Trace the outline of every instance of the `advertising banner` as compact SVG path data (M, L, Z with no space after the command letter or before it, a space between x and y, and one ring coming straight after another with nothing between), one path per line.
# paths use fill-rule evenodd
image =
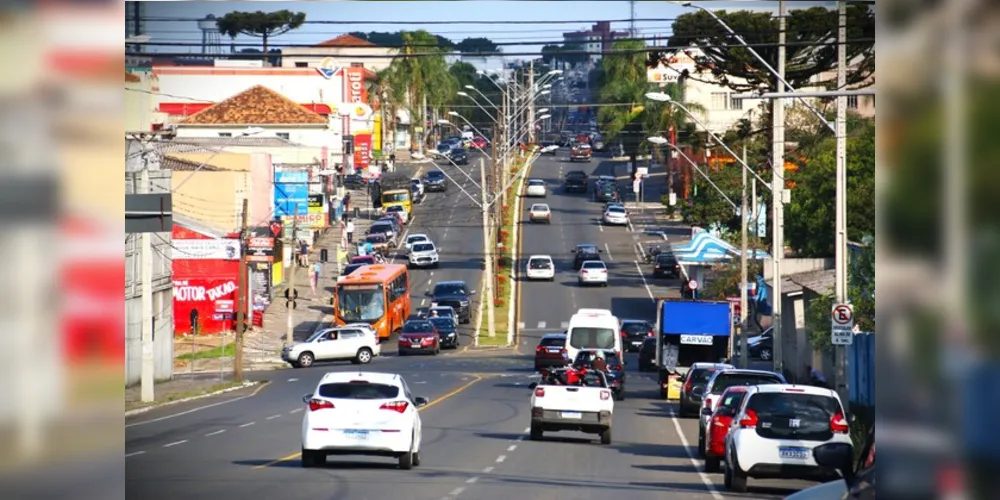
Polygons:
M299 214L308 213L309 179L309 171L300 170L294 171L276 171L274 182L274 212L278 217L290 216L294 215L297 206Z
M254 227L249 230L249 236L247 242L247 262L270 263L274 261L274 256L275 238L272 234L270 226Z
M683 72L686 71L691 75L696 71L697 65L695 60L683 52L678 52L669 56L656 67L647 69L647 81L651 83L663 84L664 83L676 83Z
M298 215L298 221L299 231L325 227L326 223L325 214L321 213L307 213L304 215ZM286 229L289 233L292 229L294 216L282 216L282 222Z
M383 147L382 140L382 129L383 125L380 114L374 117L373 141L373 151L382 151Z
M367 103L368 98L367 94L367 90L365 86L365 69L361 67L348 66L343 68L345 97L347 102L352 103Z
M313 194L309 196L309 204L308 213L310 217L310 227L314 229L319 229L327 226L327 222L328 218L324 215L328 212L326 201L325 203L325 195L321 194Z
M369 170L372 151L372 134L366 131L362 133L355 133L354 138L354 168L358 171L364 172Z
M237 285L235 279L220 278L205 278L200 279L174 280L174 331L178 333L188 333L192 331L192 325L196 323L199 334L217 333L231 330L233 326Z
M174 239L172 243L171 256L173 260L201 260L205 259L222 260L235 260L239 258L239 240L235 239Z

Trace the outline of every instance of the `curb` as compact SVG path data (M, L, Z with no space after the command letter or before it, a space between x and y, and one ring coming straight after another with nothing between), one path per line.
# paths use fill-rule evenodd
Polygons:
M208 393L166 402L159 404L155 404L125 412L124 415L126 418L131 416L138 415L156 409L181 403L193 401L234 391L256 386L266 386L270 381L246 381L242 385Z
M513 236L511 259L512 263L511 276L511 288L508 301L510 305L508 316L508 345L516 348L519 338L519 334L517 326L519 303L520 293L520 286L519 277L521 233L523 229L522 218L522 200L524 184L530 174L534 161L524 165L525 172L519 182L512 217L517 226Z

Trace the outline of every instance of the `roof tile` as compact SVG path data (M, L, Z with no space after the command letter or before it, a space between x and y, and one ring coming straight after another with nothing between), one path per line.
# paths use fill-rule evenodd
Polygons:
M323 46L327 47L334 46L365 46L376 47L376 44L349 34L343 34L333 38L316 44L316 46Z
M307 109L277 92L261 85L257 85L192 115L179 123L186 125L289 125L328 124L328 119Z

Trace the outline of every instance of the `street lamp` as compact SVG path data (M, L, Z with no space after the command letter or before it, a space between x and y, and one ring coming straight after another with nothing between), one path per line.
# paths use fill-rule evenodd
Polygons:
M698 173L702 175L709 184L736 210L740 210L740 207L735 204L708 176L696 163L677 146L671 143L665 138L658 136L654 136L647 138L647 141L655 145L660 146L666 145L670 147L686 160Z

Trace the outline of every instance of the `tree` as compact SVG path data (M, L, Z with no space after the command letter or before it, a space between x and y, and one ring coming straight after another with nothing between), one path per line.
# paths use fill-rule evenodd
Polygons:
M848 300L854 307L855 324L863 332L875 332L875 243L874 236L868 235L863 238L865 245L852 253L848 273ZM806 309L806 324L813 346L819 348L829 348L831 331L830 315L835 299L833 295L825 294L811 300Z
M463 53L498 53L502 52L500 47L490 39L483 37L468 37L456 44L456 50Z
M674 50L683 47L698 47L705 55L697 61L699 69L710 71L715 78L736 91L745 91L775 87L775 78L747 49L739 45L718 22L707 13L700 11L681 15L673 23L673 33L667 45L672 50L652 54L649 61L653 66ZM813 78L836 68L837 59L837 43L830 43L837 38L837 11L821 7L790 10L786 22L786 40L790 42L803 41L807 43L786 45L787 62L785 78L795 88L815 85ZM847 33L849 39L847 61L861 58L859 65L848 72L848 85L852 86L873 81L875 66L875 17L874 8L858 3L848 5ZM717 15L745 39L747 43L773 67L777 67L779 20L769 12L743 11L717 11Z
M559 55L562 51L562 46L555 44L548 44L543 46L541 50L541 54L543 61L547 64L552 65L559 59Z
M382 110L384 119L383 130L388 131L387 142L395 147L395 134L398 111L406 105L406 87L399 84L393 73L396 69L391 65L377 72L375 79L366 80L369 103L373 108ZM385 144L382 144L383 150L387 149Z
M802 257L829 257L834 255L835 234L836 154L836 142L834 138L827 137L814 147L798 151L799 170L789 174L787 179L795 183L791 201L787 208L785 235L792 248ZM875 222L874 184L875 178L875 123L872 119L854 123L854 130L850 129L847 141L847 221L848 239L858 241L865 235L874 234Z
M363 40L368 41L376 45L384 47L400 47L404 44L402 31L394 32L358 32L349 32L349 34ZM432 35L437 39L436 47L452 49L456 45L452 41L439 35Z
M270 38L283 34L301 27L307 18L304 12L294 13L288 10L281 10L276 12L266 13L262 11L248 12L237 11L228 13L216 20L216 24L221 33L229 36L234 39L241 34L261 38L262 47L261 52L263 58L267 60L269 56L268 43Z
M437 46L437 37L424 30L412 32L401 32L402 42L398 56L394 58L390 66L391 71L386 72L387 86L403 89L406 97L404 107L408 110L412 123L417 126L423 126L427 120L428 110L441 111L456 92L455 82L449 71L444 56L448 49ZM420 145L415 136L411 139L411 147L415 149ZM423 105L425 98L427 103L426 109ZM418 57L412 54L423 54Z
M622 134L630 124L641 123L640 118L644 109L644 104L649 100L644 96L650 89L646 74L645 57L641 52L634 53L610 54L602 59L600 67L600 88L598 96L600 102L617 105L601 107L598 113L598 121L606 141L621 137L626 147L626 151L634 160L641 130L629 130L627 134ZM645 43L637 40L627 40L613 43L613 50L622 51L641 49L645 47Z

